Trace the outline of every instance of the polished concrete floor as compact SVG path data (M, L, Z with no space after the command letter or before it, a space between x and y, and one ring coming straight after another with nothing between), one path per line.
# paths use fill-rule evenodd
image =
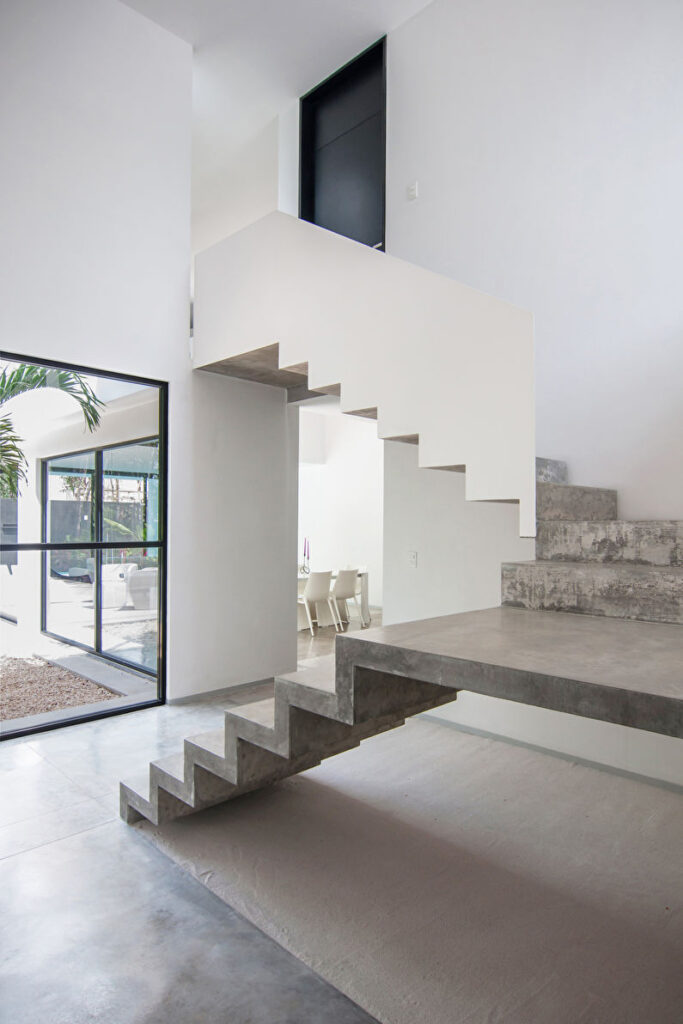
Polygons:
M315 632L312 637L309 629L300 630L297 635L297 656L300 664L312 658L323 657L334 653L337 633L333 625L319 629L314 627ZM345 628L344 633L364 635L366 631L361 627L356 615L352 613L351 621ZM376 628L382 625L382 609L371 606L371 628Z
M226 699L154 709L3 742L0 746L0 925L3 937L0 958L0 1020L20 1024L243 1024L369 1024L374 1019L159 852L144 836L121 823L117 817L118 779L151 759L179 749L184 735L217 726ZM253 694L241 693L235 702L253 698Z
M148 824L135 826L210 888L379 1020L391 1024L682 1024L683 1016L683 792L460 730L422 716L279 784L157 829Z

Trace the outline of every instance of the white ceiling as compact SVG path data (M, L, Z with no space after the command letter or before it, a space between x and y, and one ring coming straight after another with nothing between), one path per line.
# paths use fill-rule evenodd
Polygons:
M245 146L288 105L373 42L420 10L431 0L124 0L128 5L194 46L193 204L197 210L220 188L220 181Z

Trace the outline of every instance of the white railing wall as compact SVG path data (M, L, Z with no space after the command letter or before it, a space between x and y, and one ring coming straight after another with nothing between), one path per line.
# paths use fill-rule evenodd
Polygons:
M280 368L307 362L310 389L340 383L342 412L377 407L380 438L419 434L419 462L422 467L466 466L466 499L520 501L520 535L535 535L534 359L532 314L435 273L377 251L280 212L275 211L196 256L194 365L197 369L278 342Z

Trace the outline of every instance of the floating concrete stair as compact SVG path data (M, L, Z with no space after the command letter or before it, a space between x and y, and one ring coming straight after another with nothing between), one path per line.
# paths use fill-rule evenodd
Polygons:
M327 658L312 666L274 680L274 697L225 711L224 728L185 739L183 753L152 763L145 777L121 783L120 795L121 815L128 824L145 818L157 825L225 801L319 764L323 759L358 745L362 740L403 724L406 718L455 699L458 690L411 678L359 668L343 677L336 677L334 658Z
M683 566L670 567L657 565L630 565L626 563L599 563L556 561L505 563L502 568L502 601L504 605L538 610L579 613L628 619L637 619L654 622L683 623Z
M625 521L621 520L603 521L538 521L536 544L536 557L540 560L552 560L578 562L625 563L648 565L683 566L683 521Z
M357 746L364 739L403 724L406 718L453 700L464 690L683 738L683 569L683 522L627 522L618 520L616 491L569 485L565 464L540 458L537 462L538 530L537 561L502 565L502 607L338 636L335 656L274 680L274 697L226 710L223 728L186 739L182 753L152 763L143 778L121 784L121 815L129 824L145 818L157 825L220 803L312 767L325 758ZM412 435L398 439L413 443Z

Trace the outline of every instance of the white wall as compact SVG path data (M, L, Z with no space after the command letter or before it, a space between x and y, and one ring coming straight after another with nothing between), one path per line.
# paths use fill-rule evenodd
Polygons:
M461 473L418 468L416 446L394 442L385 442L384 475L384 623L392 623L500 605L500 567L503 560L526 560L534 557L534 541L519 538L517 505L465 501L465 476ZM417 568L409 565L409 552L417 552Z
M683 290L680 283L683 225L683 134L679 120L683 102L683 7L678 0L608 0L598 3L536 0L437 0L388 36L388 168L387 231L388 251L532 310L535 315L537 383L537 448L539 455L567 459L575 482L619 488L624 517L683 517L683 474L678 469L683 438ZM419 200L407 201L406 185L419 181Z
M11 352L170 381L170 463L168 691L172 698L292 668L295 658L293 577L295 560L296 454L283 393L191 371L189 350L191 47L115 0L23 0L0 9L0 136L4 142L0 178L0 337ZM256 591L267 632L254 612ZM235 611L239 599L252 614Z
M243 147L228 172L222 174L202 197L201 204L196 205L192 213L192 247L194 252L200 252L267 213L278 208L278 162L279 128L278 119L274 119L252 137Z
M299 559L302 555L304 536L310 539L312 570L322 570L366 566L369 574L369 599L372 606L382 607L383 572L382 551L383 460L383 443L378 439L375 422L336 413L325 415L302 409L300 419L299 510L298 545Z

